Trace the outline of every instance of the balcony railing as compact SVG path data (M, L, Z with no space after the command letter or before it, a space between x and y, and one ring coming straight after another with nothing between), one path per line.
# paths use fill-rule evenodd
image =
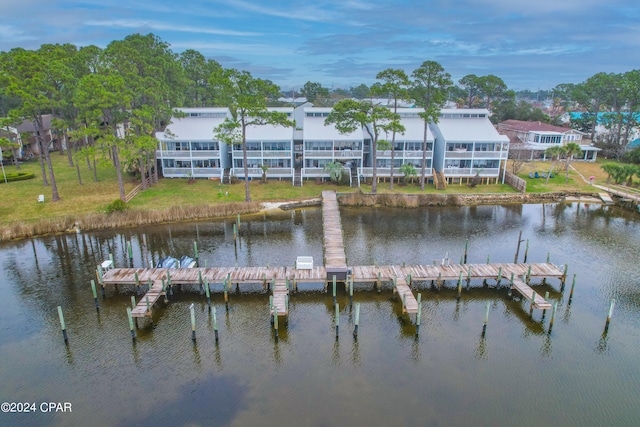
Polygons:
M423 151L407 151L395 150L394 156L396 159L409 158L415 159L416 158L422 159ZM378 158L391 158L391 150L378 150L376 154ZM433 157L433 151L426 151L426 158L429 159Z
M211 158L216 159L220 158L220 150L195 150L191 151L177 150L158 150L157 155L164 158Z
M221 177L222 173L222 168L178 168L172 167L174 168L163 167L162 172L165 177L176 178L187 178L191 176L196 177L212 177L217 178Z
M292 158L292 150L247 150L247 158L285 158L289 159ZM233 154L234 158L242 158L243 154L242 150L233 150Z
M382 177L390 177L390 173L391 169L386 167L378 167L376 172L377 176ZM369 177L373 176L373 167L364 167L359 169L360 173L364 176ZM394 177L400 177L404 174L401 172L399 167L394 167ZM424 176L428 177L432 176L432 169L428 167ZM420 168L416 168L418 175L416 176L420 176Z
M293 169L285 167L272 167L267 170L267 178L274 178L289 177L293 176ZM248 173L249 177L254 178L261 178L263 173L262 168L253 168L248 168ZM237 168L233 168L233 175L239 178L244 178L244 167L239 167Z
M459 176L473 176L477 174L480 176L497 176L500 172L500 168L457 168L453 167L453 168L448 167L443 169L444 177Z
M445 159L458 159L481 158L488 158L497 159L501 158L501 154L505 154L507 152L493 151L445 151Z
M358 159L362 158L362 150L323 150L304 150L304 158L324 158L347 159Z

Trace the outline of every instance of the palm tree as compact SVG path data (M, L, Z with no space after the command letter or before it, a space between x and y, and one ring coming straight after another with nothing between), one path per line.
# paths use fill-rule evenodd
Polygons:
M550 147L545 150L545 156L550 157L552 161L549 172L546 179L545 184L548 184L549 179L552 174L557 160L559 160L560 156L563 152L563 148L559 145L555 145Z
M565 169L566 175L565 184L569 183L568 182L569 177L569 169L570 163L573 157L581 153L582 151L580 145L574 142L570 142L562 148L563 153L566 157L566 162Z

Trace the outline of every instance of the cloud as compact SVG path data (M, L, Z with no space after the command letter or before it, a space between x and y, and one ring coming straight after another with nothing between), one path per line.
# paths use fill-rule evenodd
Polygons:
M167 24L145 20L123 19L114 19L116 20L88 21L85 25L92 26L129 28L134 29L147 29L164 31L183 32L220 35L231 36L258 36L262 35L261 33L251 32L243 32L239 31L196 27L192 26Z

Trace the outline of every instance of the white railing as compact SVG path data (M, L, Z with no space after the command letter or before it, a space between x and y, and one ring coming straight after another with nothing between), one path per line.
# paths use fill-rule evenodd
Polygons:
M472 176L477 174L480 176L497 176L501 173L499 168L450 168L448 167L443 169L443 173L445 177L458 176Z
M221 168L193 168L193 176L196 177L215 177L217 178L221 176L222 170Z

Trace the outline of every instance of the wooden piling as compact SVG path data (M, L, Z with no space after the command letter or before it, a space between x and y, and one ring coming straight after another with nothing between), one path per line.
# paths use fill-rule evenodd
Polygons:
M339 334L339 305L337 302L335 305L335 319L336 335L336 339L338 338Z
M192 332L192 339L195 343L196 339L196 328L195 313L194 304L192 303L189 307L190 313Z
M131 298L131 308L134 309L135 309L136 305L137 305L136 303L135 296L132 295Z
M140 284L138 273L137 271L135 272L134 273L134 278L136 287L136 291L138 291Z
M198 252L197 241L195 241L193 242L194 250L194 257L196 261L196 265L199 266L199 256Z
M416 314L416 336L419 335L419 330L421 322L421 293L418 293L417 299L418 305L418 311Z
M237 226L234 222L233 227L234 242L235 241L237 241Z
M357 338L359 325L360 307L360 303L357 303L355 307L355 319L354 338L358 339Z
M439 270L438 277L438 278L436 282L437 286L438 293L440 290L440 288L442 284L442 274Z
M527 278L526 276L527 280L526 279L525 283L529 284L531 277L532 266L530 265L529 265L527 273Z
M66 328L66 326L63 314L62 307L58 305L57 309L59 317L61 328L62 331L65 344L68 343L68 338Z
M163 276L162 281L162 292L164 296L164 302L167 303L168 301L167 290L165 278Z
M211 298L210 294L209 283L207 278L205 278L205 292L207 300L208 308L209 311L211 311Z
M134 341L136 340L136 336L133 318L132 315L132 309L129 307L126 308L127 314L132 340Z
M148 286L148 290L151 290L153 285L151 278L148 278L148 283L147 281Z
M544 300L547 301L549 300L549 291L546 291L545 293ZM542 312L542 320L544 321L546 313L546 309L543 309Z
M532 318L535 304L536 296L537 295L535 291L534 291L531 298L529 312L529 317Z
M615 299L612 299L611 302L610 307L606 321L604 332L607 333L613 312L615 304Z
M524 255L523 263L527 263L528 254L529 246L529 239L527 239L526 242L525 250Z
M130 267L133 267L133 255L131 241L127 241L127 250Z
M502 277L502 267L499 267L498 276L496 283L496 287L499 287Z
M466 239L465 246L464 255L463 264L467 264L468 245L469 241L470 240Z
M377 274L377 292L380 293L381 291L381 274L379 271Z
M116 267L113 255L112 253L109 253L108 257L111 262L111 268L115 268Z
M460 272L459 275L459 277L457 289L457 297L458 301L461 297L462 283L462 272Z
M489 314L490 308L490 302L487 302L486 305L485 317L484 318L482 333L482 337L484 337L486 333L486 329L487 327Z
M556 313L557 309L558 302L556 300L553 305L553 308L551 317L549 325L548 334L550 334L552 330Z
M512 271L510 281L510 285L508 289L508 297L511 298L512 294L512 290L514 283L514 274Z
M149 297L148 295L145 295L146 309L146 313L148 313L151 318L151 311Z
M91 283L92 292L93 296L95 305L97 311L99 311L99 303L98 301L96 287L95 282L92 278Z
M519 253L520 245L522 241L522 230L520 230L519 233L517 245L517 247L514 259L514 264L516 264L518 259Z
M274 322L274 318L275 312L273 304L273 295L270 295L269 298L269 307L270 319L270 323L273 324Z
M215 342L217 343L219 338L218 335L218 329L216 312L216 308L215 305L212 309L213 324L214 330Z
M486 264L490 264L490 255L487 255L487 260Z
M467 276L467 280L466 278L467 284L467 288L471 287L470 286L472 271L472 267L469 267L468 269Z
M223 289L225 305L227 306L227 310L228 308L228 286L227 282L228 278L225 278L223 281ZM275 285L274 283L274 287L275 289ZM275 279L274 280L275 282Z
M353 278L350 278L348 281L349 287L350 305L351 307L353 303Z
M572 299L574 291L576 279L576 274L574 274L572 282L572 286L571 286L569 298L568 303L570 304L572 301Z
M333 297L334 304L335 304L337 300L336 291L336 275L333 275L332 283Z
M550 263L550 252L547 253L546 263Z
M274 316L273 314L274 320L274 328L276 342L278 339L278 318L277 307L274 306Z

